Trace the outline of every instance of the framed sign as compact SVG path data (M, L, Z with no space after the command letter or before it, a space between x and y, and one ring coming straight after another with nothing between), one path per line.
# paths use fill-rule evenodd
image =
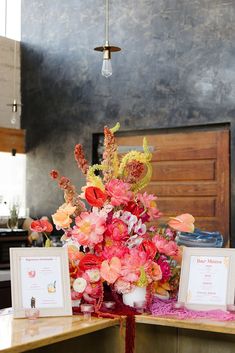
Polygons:
M234 305L235 299L235 249L201 248L190 248L184 247L179 291L178 302L183 303L186 308L198 310L223 309L226 310L228 305Z
M14 317L17 318L25 317L25 310L33 306L40 310L40 316L59 316L72 315L71 299L70 294L70 284L68 260L67 250L63 248L50 247L52 248L10 248L10 255L11 281L12 302Z

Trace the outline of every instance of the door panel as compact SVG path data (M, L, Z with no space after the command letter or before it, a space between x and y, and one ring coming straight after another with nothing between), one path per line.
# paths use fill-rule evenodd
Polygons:
M153 174L151 183L146 187L146 191L156 194L158 197L158 207L165 214L160 222L166 222L169 216L175 216L184 213L191 213L196 219L195 226L204 230L219 231L224 235L225 242L228 246L229 234L229 179L230 175L229 162L229 130L225 129L217 129L208 131L198 131L155 133L143 135L125 136L118 136L117 141L119 146L138 146L142 145L143 136L146 136L149 145L153 149Z

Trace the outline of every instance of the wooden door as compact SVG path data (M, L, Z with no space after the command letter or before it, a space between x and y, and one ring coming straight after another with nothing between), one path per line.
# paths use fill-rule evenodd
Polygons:
M184 213L191 213L196 219L195 226L203 230L220 231L223 235L227 246L229 239L229 178L230 174L229 167L229 131L225 129L217 130L206 131L193 131L161 133L150 133L131 136L118 136L117 140L121 150L141 145L143 137L146 136L150 147L154 149L152 162L153 164L153 170L152 181L145 190L158 196L158 207L164 213L164 217L160 221L166 222L169 216L175 216Z

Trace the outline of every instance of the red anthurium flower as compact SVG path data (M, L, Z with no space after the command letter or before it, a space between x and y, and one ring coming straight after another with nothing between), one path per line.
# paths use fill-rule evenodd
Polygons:
M154 259L155 255L156 255L157 249L155 245L152 241L148 240L143 240L141 244L138 247L139 250L142 251L143 251L147 254L148 258L153 259Z
M101 259L96 256L96 255L91 254L87 253L89 254L84 255L82 259L80 260L79 265L80 270L85 271L91 269L93 269L99 267L101 263Z
M85 197L87 201L91 206L98 207L102 207L107 198L107 194L97 187L91 186L90 186L86 188L85 193Z
M129 202L128 203L124 209L126 211L131 212L131 213L139 218L142 213L143 213L144 209L144 208L139 206L136 202L131 201Z
M49 221L42 219L38 220L32 221L30 228L32 231L39 232L45 232L49 233L53 230L53 226L52 225Z

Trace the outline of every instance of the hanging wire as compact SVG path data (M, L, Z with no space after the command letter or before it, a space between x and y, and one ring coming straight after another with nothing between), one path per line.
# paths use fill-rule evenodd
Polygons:
M109 41L109 0L105 0L105 41L106 43L104 44L108 45Z
M14 42L14 53L13 68L13 99L16 99L16 95L15 97L16 93L16 39Z
M7 0L5 0L5 38L7 35Z

